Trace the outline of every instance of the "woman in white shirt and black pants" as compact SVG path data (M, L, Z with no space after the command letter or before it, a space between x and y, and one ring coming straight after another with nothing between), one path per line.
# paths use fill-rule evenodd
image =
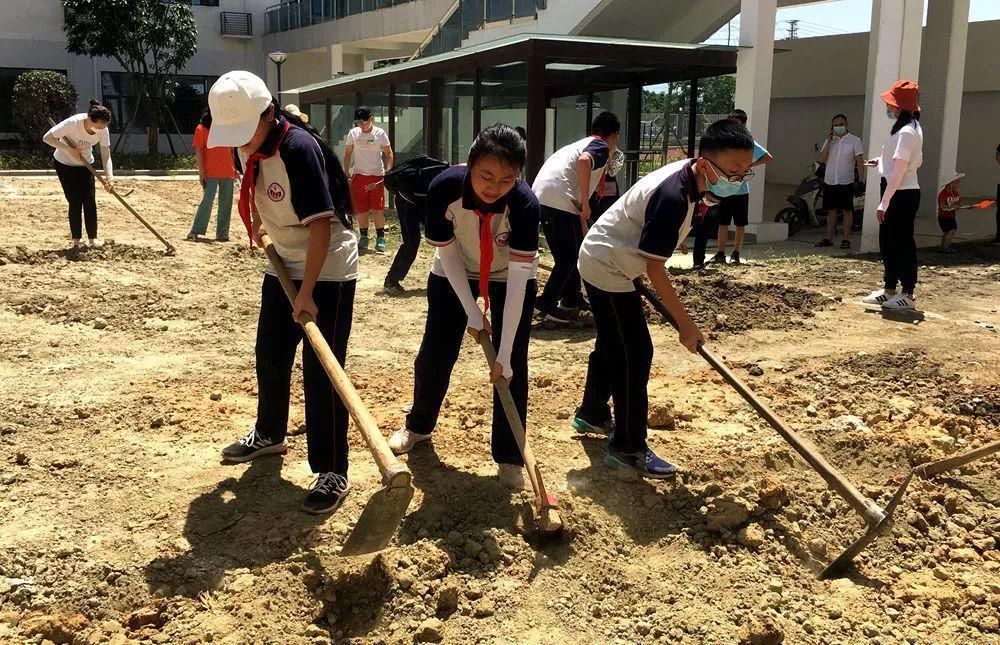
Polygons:
M54 148L54 166L69 206L69 220L74 248L83 248L82 230L84 222L91 247L100 247L103 243L97 238L98 228L94 175L86 168L85 163L94 164L93 145L100 144L104 177L100 178L105 189L110 190L114 178L108 127L112 117L110 110L95 100L91 100L88 111L68 118L51 128L43 137L43 141Z
M884 269L884 288L873 292L863 300L867 304L879 304L885 309L915 309L914 295L918 274L917 251L914 236L915 221L921 196L916 172L922 164L923 133L919 122L920 110L918 103L919 88L916 82L901 80L881 96L886 104L886 115L893 123L890 135L883 145L881 158L866 161L867 166L879 168L882 198L876 214L880 223L879 242Z

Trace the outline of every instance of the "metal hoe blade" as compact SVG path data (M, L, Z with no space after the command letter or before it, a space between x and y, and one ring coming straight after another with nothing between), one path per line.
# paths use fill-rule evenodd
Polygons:
M341 549L340 555L345 556L361 555L380 551L387 546L398 528L414 495L414 488L408 483L404 486L387 486L380 489L372 495L353 529Z

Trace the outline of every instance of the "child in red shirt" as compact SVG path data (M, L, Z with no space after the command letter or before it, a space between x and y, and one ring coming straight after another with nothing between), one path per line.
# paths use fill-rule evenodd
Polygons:
M951 245L957 231L957 210L961 209L960 203L959 182L965 173L953 173L949 181L945 183L937 198L938 210L938 221L942 234L940 252L945 253L952 253L958 251Z

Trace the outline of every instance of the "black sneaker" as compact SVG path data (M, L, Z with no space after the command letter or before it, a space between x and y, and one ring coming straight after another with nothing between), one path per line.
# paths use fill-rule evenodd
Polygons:
M225 461L232 463L243 463L251 461L258 457L270 454L283 454L287 452L287 443L284 439L280 442L276 443L257 434L256 429L253 429L244 437L223 449L222 456Z
M721 264L726 265L726 257L724 252L720 251L720 252L716 253L712 258L708 260L706 264Z
M568 324L574 318L575 310L568 309L557 305L557 306L545 310L544 321Z
M605 465L614 470L625 469L633 471L641 477L651 479L667 479L675 477L679 469L674 465L660 458L648 448L643 451L632 453L621 452L609 446L608 451L604 458Z
M397 281L387 279L384 283L384 291L391 296L400 296L405 295L406 291L404 287Z
M314 514L323 514L335 511L345 500L350 490L350 483L347 476L331 472L318 474L316 479L302 505L302 510L307 513Z
M741 263L739 251L734 251L730 257L730 263L734 265L740 265Z
M614 434L615 426L615 422L613 416L609 416L607 420L602 423L593 423L582 416L580 408L577 408L571 426L576 432L601 434L610 436Z
M829 247L833 246L833 242L829 239L825 238L815 244L815 247Z

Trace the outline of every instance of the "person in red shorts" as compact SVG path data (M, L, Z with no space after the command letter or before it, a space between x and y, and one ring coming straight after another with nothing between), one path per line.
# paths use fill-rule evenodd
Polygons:
M351 173L351 194L353 207L357 215L360 235L359 246L360 250L367 250L369 245L369 232L370 214L374 216L377 236L375 250L380 253L385 252L385 204L384 175L393 166L393 153L388 135L383 129L375 126L372 111L363 105L355 110L354 121L356 126L349 132L345 152L344 163Z

